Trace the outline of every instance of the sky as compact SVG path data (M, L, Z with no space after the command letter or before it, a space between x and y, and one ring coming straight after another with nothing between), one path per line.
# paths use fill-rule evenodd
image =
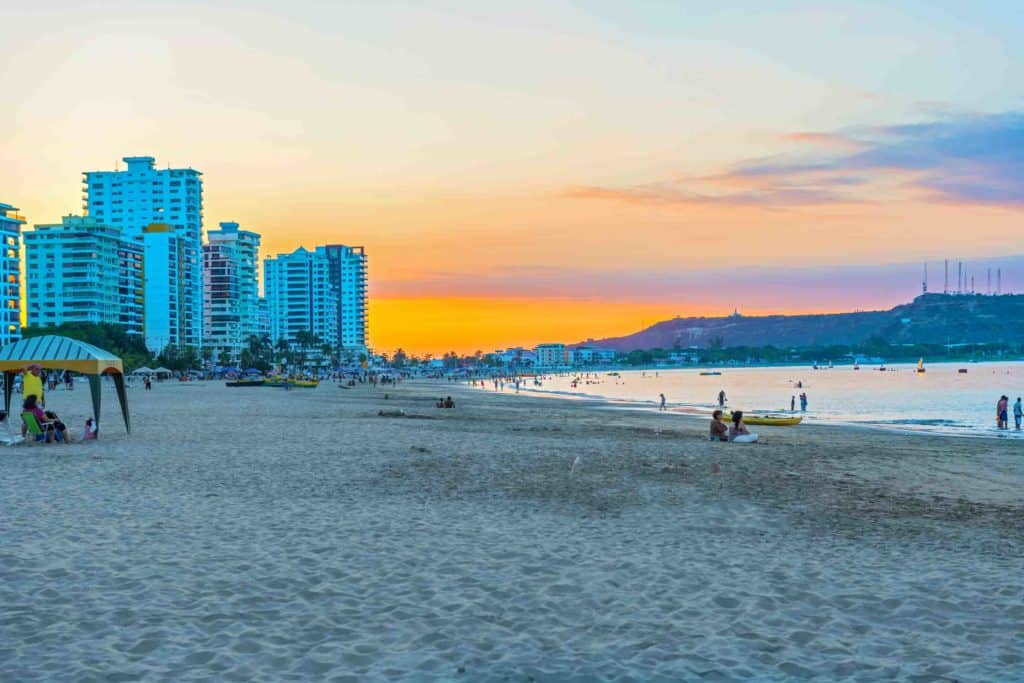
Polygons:
M942 259L964 260L981 291L988 267L1003 267L1003 291L1024 289L1022 233L1024 223L1024 4L1015 2L724 2L437 2L217 1L131 2L42 0L0 8L3 26L0 201L19 207L31 226L82 211L81 171L112 169L123 155L152 155L160 166L190 166L204 172L205 227L230 219L262 234L264 255L327 243L364 245L369 255L370 341L376 350L440 354L622 335L673 316L879 309L907 301L921 291L923 262L929 261L931 290L941 290Z

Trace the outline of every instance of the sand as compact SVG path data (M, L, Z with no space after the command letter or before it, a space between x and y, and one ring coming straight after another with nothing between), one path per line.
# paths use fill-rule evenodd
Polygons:
M690 417L617 410L598 404L486 393L449 385L413 382L396 388L228 389L217 383L164 384L129 391L135 430L126 437L109 390L101 442L63 446L20 446L0 450L0 680L537 680L913 680L1010 681L1024 679L1024 505L1024 452L1019 444L825 427L758 428L764 443L746 446L707 443L704 423ZM88 391L53 393L49 402L78 432L88 412ZM435 409L437 395L455 396L455 410ZM405 410L406 417L378 417L381 410Z

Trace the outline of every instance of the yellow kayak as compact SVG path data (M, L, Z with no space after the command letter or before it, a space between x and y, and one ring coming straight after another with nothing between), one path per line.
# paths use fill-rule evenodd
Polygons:
M794 426L800 424L802 420L802 416L759 415L750 415L744 414L743 420L744 424L753 425L784 426ZM731 419L731 414L724 419L728 420Z

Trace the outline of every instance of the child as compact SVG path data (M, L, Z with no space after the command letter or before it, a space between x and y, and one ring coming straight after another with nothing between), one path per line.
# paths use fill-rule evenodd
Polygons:
M86 420L85 425L83 432L83 441L95 440L97 437L96 433L93 419L91 417Z

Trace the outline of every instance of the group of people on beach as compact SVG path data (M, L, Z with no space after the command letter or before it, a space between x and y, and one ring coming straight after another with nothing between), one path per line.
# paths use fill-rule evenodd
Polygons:
M21 379L21 385L23 401L22 408L22 437L27 439L29 431L29 421L34 421L39 433L33 433L33 439L47 443L69 443L71 439L67 426L53 410L46 410L43 370L39 364L33 364L24 369ZM97 438L93 418L86 419L82 440L91 440ZM74 380L69 371L64 371L62 380L68 391L73 390ZM47 387L52 391L59 385L55 380L57 373L51 372L47 378Z
M996 411L997 415L997 427L1001 430L1009 429L1008 425L1009 399L1007 395L1002 395L997 403ZM1017 397L1013 407L1013 413L1016 430L1021 430L1022 420L1024 416L1024 407L1022 407L1022 401L1021 397Z
M713 413L709 429L710 441L742 443L755 443L758 439L758 435L749 431L743 421L743 411L732 411L731 416L731 424L727 426L723 419L723 411L717 408Z

